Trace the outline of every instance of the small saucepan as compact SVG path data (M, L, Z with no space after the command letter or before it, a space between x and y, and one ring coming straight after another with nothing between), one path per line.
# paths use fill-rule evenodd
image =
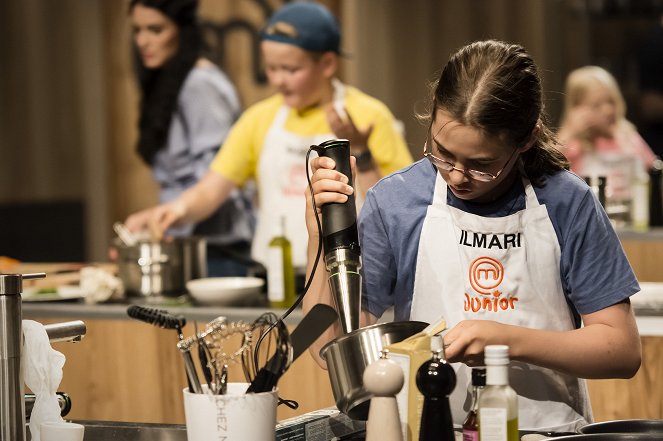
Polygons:
M187 293L186 282L193 279L207 277L207 265L206 242L203 237L184 237L165 240L137 240L134 245L128 245L118 240L116 244L118 251L118 263L119 275L124 285L128 297L146 297L159 296L174 297Z

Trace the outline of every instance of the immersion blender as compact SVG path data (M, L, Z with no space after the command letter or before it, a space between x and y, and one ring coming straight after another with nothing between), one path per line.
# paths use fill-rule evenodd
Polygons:
M359 322L361 306L361 277L359 271L361 266L359 241L358 237L356 208L354 194L351 194L345 203L329 203L322 206L322 238L326 267L329 274L329 285L338 311L340 323L344 333L348 333L359 328ZM310 147L321 157L328 157L334 160L336 164L335 169L348 177L348 185L353 186L350 162L350 144L348 140L340 139L325 141L319 145Z

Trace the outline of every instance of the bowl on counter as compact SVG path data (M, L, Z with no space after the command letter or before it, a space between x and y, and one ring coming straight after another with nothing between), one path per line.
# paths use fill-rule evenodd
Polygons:
M189 293L194 300L201 305L218 306L228 306L242 304L256 299L262 296L265 280L261 278L253 277L212 277L206 278L194 279L186 282L186 287Z

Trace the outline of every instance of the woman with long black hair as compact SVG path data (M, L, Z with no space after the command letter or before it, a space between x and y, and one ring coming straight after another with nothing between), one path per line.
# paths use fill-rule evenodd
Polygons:
M136 151L151 168L155 179L160 186L160 202L172 201L207 173L209 164L220 147L232 125L240 114L241 106L235 89L228 77L214 64L203 56L203 43L197 16L197 0L131 0L129 12L132 25L137 74L142 94L139 121L140 135ZM253 234L254 220L250 197L236 189L225 203L209 217L198 224L169 229L168 234L179 236L194 234L206 236L208 242L209 274L219 276L246 275L246 266L240 263L250 256L250 244ZM149 211L145 210L128 216L126 225L134 231L143 227Z

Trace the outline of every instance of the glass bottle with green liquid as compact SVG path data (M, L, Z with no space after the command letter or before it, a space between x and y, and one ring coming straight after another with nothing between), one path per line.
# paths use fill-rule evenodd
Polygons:
M517 394L508 384L509 347L505 345L489 345L485 347L484 356L486 367L486 386L479 398L479 441L518 441L518 413Z
M267 258L267 273L268 299L272 307L277 308L289 308L294 302L296 297L295 288L295 281L294 270L292 260L292 246L285 233L285 216L281 216L280 222L276 226L274 235L269 244Z

